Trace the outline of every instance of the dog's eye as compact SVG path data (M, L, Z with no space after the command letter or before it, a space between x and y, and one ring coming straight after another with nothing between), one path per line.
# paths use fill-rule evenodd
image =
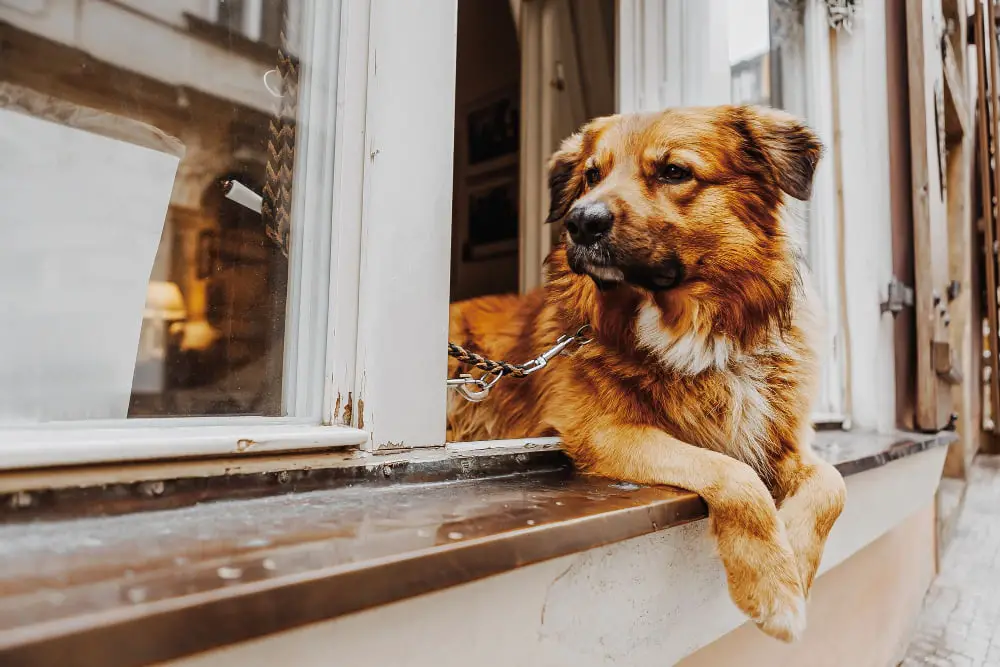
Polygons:
M689 180L692 176L691 171L675 164L667 164L659 171L659 176L664 182L672 184L680 183Z
M588 186L592 187L598 183L601 179L601 173L599 169L595 167L589 167L585 172L585 176L586 182Z

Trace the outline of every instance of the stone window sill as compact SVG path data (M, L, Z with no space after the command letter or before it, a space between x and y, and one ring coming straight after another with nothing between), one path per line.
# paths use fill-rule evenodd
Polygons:
M76 490L79 508L94 507L106 516L83 517L89 510L62 512L58 494L49 499L50 515L10 494L0 527L0 662L11 666L44 664L125 666L148 665L244 641L453 586L705 518L707 510L698 495L667 487L640 487L576 474L556 446L458 453L444 451L378 457L322 470L301 470L268 474L277 481L268 494L257 498L237 477L222 477L216 482L238 498L211 502L213 485L204 479L144 483L145 495L157 511L136 511L137 500L115 487ZM847 477L950 443L953 435L822 433L816 448Z

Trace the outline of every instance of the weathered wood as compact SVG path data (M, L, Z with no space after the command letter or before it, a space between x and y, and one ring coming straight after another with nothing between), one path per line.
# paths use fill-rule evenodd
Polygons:
M910 85L911 155L916 293L915 305L917 324L917 427L926 430L937 430L948 425L952 410L951 391L935 370L932 350L935 342L949 344L945 292L948 281L948 237L942 164L943 96L943 66L939 44L934 27L934 0L923 0L907 4L908 77Z

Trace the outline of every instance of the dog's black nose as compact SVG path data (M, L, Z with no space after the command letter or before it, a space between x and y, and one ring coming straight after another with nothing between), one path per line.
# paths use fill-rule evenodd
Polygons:
M588 246L595 243L609 232L613 224L614 217L607 205L601 202L593 202L585 204L579 204L573 207L565 221L566 228L573 242L579 245Z

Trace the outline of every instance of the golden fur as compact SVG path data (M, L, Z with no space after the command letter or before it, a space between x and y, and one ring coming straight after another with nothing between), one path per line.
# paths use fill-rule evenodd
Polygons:
M452 440L468 440L557 435L578 466L587 472L644 484L668 484L697 492L706 500L733 602L770 635L791 642L805 627L805 603L829 532L845 501L845 487L837 471L812 453L810 414L818 379L819 312L806 281L784 212L785 196L808 200L813 173L823 148L813 133L791 116L771 109L727 106L597 118L565 141L550 163L551 221L564 220L578 207L603 206L613 215L613 225L595 244L575 243L567 233L547 261L546 287L523 296L490 296L452 305L450 339L492 358L521 363L549 347L560 336L589 322L593 339L529 378L503 380L484 403L471 404L452 394L448 425ZM468 372L451 361L449 373Z

